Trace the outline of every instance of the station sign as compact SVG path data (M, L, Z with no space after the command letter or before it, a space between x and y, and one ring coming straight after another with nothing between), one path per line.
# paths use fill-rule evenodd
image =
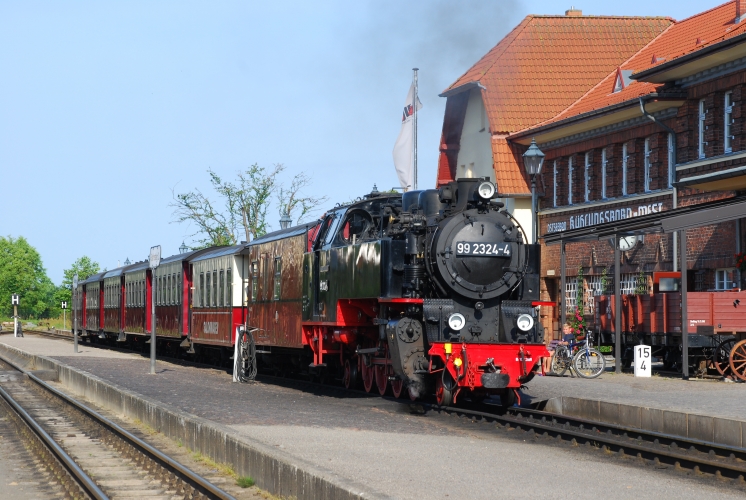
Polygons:
M161 245L151 247L150 251L149 260L149 266L152 270L156 268L160 265L161 255Z
M19 295L17 294L12 294L12 304L10 305L19 305Z
M547 226L547 233L552 233L592 226L637 217L654 213L659 213L663 211L663 202L657 202L651 204L638 206L636 210L630 207L591 212L570 216L569 220L549 223Z
M61 304L61 308L63 309L67 309L67 303L66 301L62 301Z

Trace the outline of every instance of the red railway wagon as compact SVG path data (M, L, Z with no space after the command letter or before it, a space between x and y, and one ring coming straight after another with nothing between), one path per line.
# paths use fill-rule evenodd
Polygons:
M189 334L189 293L191 285L189 259L200 252L188 252L163 259L155 270L156 335L160 337L165 337L181 339Z
M200 344L230 348L234 342L236 329L244 324L245 316L243 283L247 273L241 253L246 245L236 245L209 249L190 259L189 264L193 293L191 299L192 307L190 321L189 338L195 348Z
M621 319L623 354L623 365L628 366L631 362L631 350L633 346L642 343L654 347L654 355L662 357L667 369L681 363L681 292L659 292L645 295L621 295ZM728 337L746 333L746 291L719 291L715 292L687 292L688 337L690 365L699 365L700 369L705 369L717 346ZM615 330L615 296L595 296L595 324L600 334L602 344L613 345Z
M97 335L102 332L104 322L103 297L103 277L105 273L98 273L82 281L81 285L83 298L83 316L80 329L88 333Z
M309 251L319 222L312 223L274 232L252 242L246 248L245 260L248 268L248 323L260 329L253 334L257 345L281 348L302 348L306 343L302 330L303 265L304 253Z
M149 332L150 326L150 305L149 298L150 280L147 260L129 266L124 272L125 302L125 307L124 324L123 329L126 334L143 335Z
M102 334L112 334L118 336L123 333L124 298L123 291L123 272L125 268L121 267L107 272L103 276L103 300L102 304L104 321L102 327Z

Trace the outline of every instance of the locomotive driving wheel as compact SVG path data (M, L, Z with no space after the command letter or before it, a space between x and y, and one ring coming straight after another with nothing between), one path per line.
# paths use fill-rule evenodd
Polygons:
M720 342L713 353L713 363L718 372L725 377L732 375L733 372L730 366L730 354L737 341L733 338Z
M366 392L371 393L374 383L374 366L372 365L368 366L366 362L366 357L364 356L361 363L362 371L362 375L363 385Z
M397 378L397 379L391 382L391 384L392 392L395 398L399 398L402 396L404 389L404 383L401 379Z
M746 381L746 340L742 340L734 345L730 353L729 362L730 367L734 374L740 379Z
M375 365L375 379L380 395L385 395L388 388L388 382L387 365Z

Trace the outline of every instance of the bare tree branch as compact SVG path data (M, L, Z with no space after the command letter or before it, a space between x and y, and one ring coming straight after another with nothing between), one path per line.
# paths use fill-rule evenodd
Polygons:
M288 214L291 218L295 218L299 225L306 215L310 215L319 210L319 206L324 204L328 200L328 196L317 197L303 196L301 191L312 183L312 179L304 171L295 175L292 180L289 189L281 186L278 190L278 201L280 215ZM292 216L297 210L297 217Z

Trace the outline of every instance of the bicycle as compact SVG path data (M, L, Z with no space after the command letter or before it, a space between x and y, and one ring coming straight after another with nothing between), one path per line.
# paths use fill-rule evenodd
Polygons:
M592 347L592 338L589 331L585 340L578 342L574 342L567 345L560 345L556 347L551 359L551 371L558 376L563 376L568 369L571 369L571 376L573 371L582 378L592 379L601 375L606 370L606 361L602 353ZM573 353L574 348L578 348L577 352Z

